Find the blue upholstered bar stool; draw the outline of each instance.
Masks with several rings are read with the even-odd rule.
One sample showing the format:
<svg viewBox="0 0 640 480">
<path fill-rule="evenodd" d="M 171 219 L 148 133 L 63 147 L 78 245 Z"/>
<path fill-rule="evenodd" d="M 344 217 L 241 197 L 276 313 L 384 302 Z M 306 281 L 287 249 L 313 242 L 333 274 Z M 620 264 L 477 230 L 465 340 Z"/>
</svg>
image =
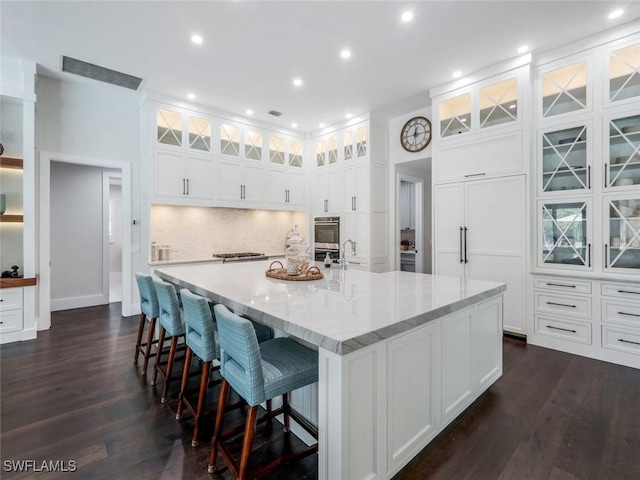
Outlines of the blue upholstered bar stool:
<svg viewBox="0 0 640 480">
<path fill-rule="evenodd" d="M 144 362 L 142 374 L 146 375 L 147 366 L 150 358 L 157 354 L 151 351 L 152 345 L 158 343 L 153 340 L 155 330 L 156 320 L 159 314 L 159 307 L 156 293 L 151 276 L 138 272 L 135 275 L 140 295 L 140 304 L 141 312 L 135 349 L 134 364 L 137 364 L 139 355 L 141 352 L 144 358 Z M 146 343 L 142 342 L 143 333 L 147 321 L 150 323 Z"/>
<path fill-rule="evenodd" d="M 158 343 L 158 350 L 151 385 L 155 385 L 158 372 L 164 380 L 164 384 L 161 399 L 161 404 L 166 402 L 169 384 L 181 376 L 172 376 L 173 365 L 178 347 L 178 339 L 185 334 L 185 327 L 175 287 L 171 284 L 160 279 L 154 279 L 153 283 L 157 294 L 159 309 L 158 319 L 160 324 L 160 329 Z M 164 344 L 167 335 L 171 342 L 166 363 L 161 362 Z"/>
<path fill-rule="evenodd" d="M 289 392 L 318 381 L 318 353 L 303 346 L 289 338 L 278 338 L 259 344 L 251 322 L 231 312 L 224 305 L 216 305 L 214 309 L 219 335 L 221 356 L 220 358 L 222 381 L 219 397 L 208 472 L 215 472 L 218 451 L 235 477 L 243 480 L 249 477 L 248 464 L 257 421 L 258 405 L 281 394 L 283 398 L 282 408 L 269 412 L 260 421 L 284 413 L 285 432 L 289 434 L 289 416 L 296 420 L 300 417 L 289 407 L 288 396 Z M 240 463 L 235 462 L 224 444 L 224 440 L 238 433 L 238 428 L 233 428 L 225 432 L 221 431 L 230 386 L 250 405 L 246 418 Z M 253 470 L 249 478 L 256 478 L 267 474 L 283 462 L 295 458 L 299 458 L 317 452 L 317 444 L 295 452 L 291 452 Z M 303 421 L 299 421 L 300 425 L 317 439 L 317 434 Z"/>
<path fill-rule="evenodd" d="M 207 414 L 204 410 L 204 405 L 209 382 L 209 378 L 213 360 L 219 359 L 219 347 L 216 329 L 209 303 L 205 298 L 194 294 L 183 288 L 180 293 L 182 298 L 185 324 L 186 342 L 187 347 L 176 418 L 181 419 L 183 406 L 187 407 L 194 416 L 194 430 L 192 440 L 192 446 L 197 446 L 199 442 L 198 438 L 200 418 Z M 193 403 L 187 394 L 187 385 L 191 361 L 194 353 L 203 363 L 198 395 L 197 403 Z"/>
</svg>

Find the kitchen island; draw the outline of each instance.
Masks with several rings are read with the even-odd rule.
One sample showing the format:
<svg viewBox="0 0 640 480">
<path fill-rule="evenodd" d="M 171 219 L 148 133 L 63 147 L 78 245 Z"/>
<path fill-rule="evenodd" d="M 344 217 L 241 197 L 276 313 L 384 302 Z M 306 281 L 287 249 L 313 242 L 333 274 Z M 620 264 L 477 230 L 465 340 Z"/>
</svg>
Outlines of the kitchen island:
<svg viewBox="0 0 640 480">
<path fill-rule="evenodd" d="M 317 388 L 301 393 L 295 402 L 318 428 L 319 438 L 318 478 L 334 480 L 389 479 L 502 375 L 502 294 L 507 286 L 499 283 L 394 271 L 380 274 L 335 268 L 322 270 L 326 278 L 313 281 L 285 281 L 265 277 L 270 261 L 229 264 L 215 264 L 169 267 L 155 270 L 161 278 L 229 307 L 234 312 L 270 326 L 317 348 L 319 356 L 319 380 Z"/>
</svg>

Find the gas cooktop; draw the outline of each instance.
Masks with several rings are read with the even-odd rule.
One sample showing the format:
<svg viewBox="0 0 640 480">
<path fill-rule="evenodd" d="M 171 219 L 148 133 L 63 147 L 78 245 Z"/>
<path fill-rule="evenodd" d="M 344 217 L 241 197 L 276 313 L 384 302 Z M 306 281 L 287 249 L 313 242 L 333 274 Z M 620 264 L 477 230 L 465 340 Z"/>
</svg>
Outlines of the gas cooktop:
<svg viewBox="0 0 640 480">
<path fill-rule="evenodd" d="M 215 258 L 221 258 L 225 259 L 230 258 L 236 258 L 251 257 L 264 256 L 264 253 L 250 252 L 238 252 L 234 253 L 214 253 L 213 256 Z"/>
</svg>

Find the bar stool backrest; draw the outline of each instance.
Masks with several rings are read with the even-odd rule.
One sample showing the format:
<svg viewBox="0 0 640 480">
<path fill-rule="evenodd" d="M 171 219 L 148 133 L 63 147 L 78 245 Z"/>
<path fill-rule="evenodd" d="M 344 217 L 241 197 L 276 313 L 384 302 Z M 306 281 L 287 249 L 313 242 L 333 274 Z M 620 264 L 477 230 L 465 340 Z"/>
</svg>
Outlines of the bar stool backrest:
<svg viewBox="0 0 640 480">
<path fill-rule="evenodd" d="M 158 300 L 152 277 L 148 275 L 138 272 L 135 273 L 137 283 L 140 295 L 140 305 L 141 311 L 150 319 L 159 317 L 159 309 Z"/>
<path fill-rule="evenodd" d="M 220 352 L 221 374 L 236 392 L 240 395 L 253 407 L 265 401 L 264 379 L 260 352 L 253 324 L 249 321 L 229 311 L 224 305 L 219 304 L 214 307 L 220 342 Z"/>
<path fill-rule="evenodd" d="M 153 283 L 157 295 L 159 307 L 159 319 L 161 324 L 171 337 L 184 334 L 185 328 L 182 320 L 182 316 L 175 287 L 171 284 L 160 279 L 154 279 Z"/>
<path fill-rule="evenodd" d="M 188 347 L 202 360 L 206 362 L 219 358 L 219 348 L 215 322 L 208 302 L 204 297 L 194 294 L 186 289 L 181 289 L 180 293 L 183 303 L 184 317 L 186 329 L 186 342 Z"/>
</svg>

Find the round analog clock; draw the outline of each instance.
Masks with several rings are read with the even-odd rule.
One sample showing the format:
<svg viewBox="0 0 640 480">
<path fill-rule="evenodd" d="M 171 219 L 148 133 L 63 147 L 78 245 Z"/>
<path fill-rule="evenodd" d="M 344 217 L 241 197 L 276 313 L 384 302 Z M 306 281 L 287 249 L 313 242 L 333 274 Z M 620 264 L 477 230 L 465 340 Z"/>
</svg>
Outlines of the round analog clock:
<svg viewBox="0 0 640 480">
<path fill-rule="evenodd" d="M 406 122 L 401 131 L 400 137 L 401 145 L 406 151 L 413 152 L 418 152 L 427 147 L 431 141 L 432 137 L 431 121 L 424 117 L 418 116 Z"/>
</svg>

